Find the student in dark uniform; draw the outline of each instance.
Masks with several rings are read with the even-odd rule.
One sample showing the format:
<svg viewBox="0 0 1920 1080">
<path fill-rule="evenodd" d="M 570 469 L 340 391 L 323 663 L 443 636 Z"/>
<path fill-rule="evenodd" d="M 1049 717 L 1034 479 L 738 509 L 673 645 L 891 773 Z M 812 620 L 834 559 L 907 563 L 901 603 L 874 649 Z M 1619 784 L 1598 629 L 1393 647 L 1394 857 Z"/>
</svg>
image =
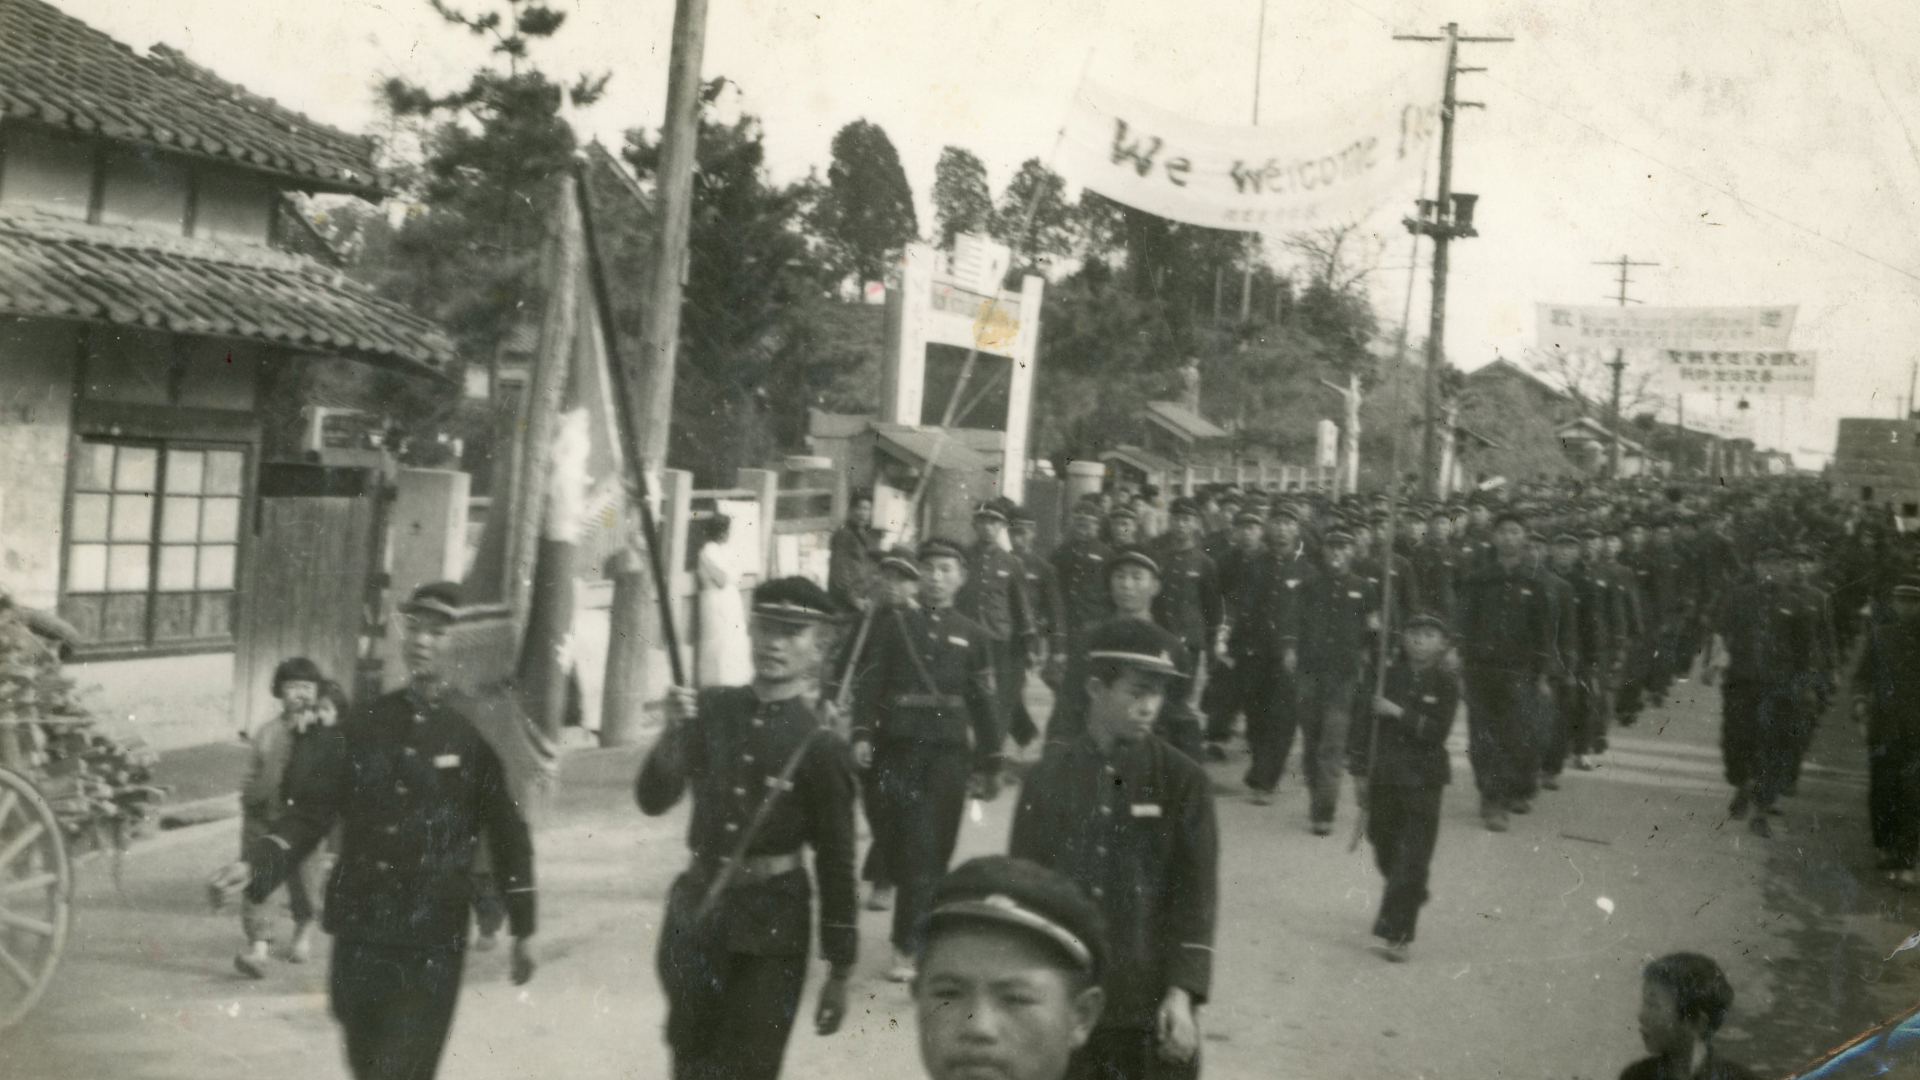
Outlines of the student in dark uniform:
<svg viewBox="0 0 1920 1080">
<path fill-rule="evenodd" d="M 1004 733 L 988 635 L 976 622 L 959 613 L 953 602 L 967 578 L 966 552 L 948 541 L 933 539 L 920 545 L 921 605 L 914 609 L 891 609 L 875 627 L 876 655 L 857 687 L 853 731 L 855 762 L 868 770 L 867 782 L 877 803 L 875 841 L 897 890 L 891 939 L 896 955 L 887 977 L 900 982 L 910 981 L 934 887 L 946 871 L 956 843 L 969 789 L 989 799 L 995 795 Z"/>
<path fill-rule="evenodd" d="M 1460 615 L 1459 635 L 1465 690 L 1469 705 L 1469 751 L 1481 800 L 1481 815 L 1488 831 L 1506 832 L 1509 813 L 1527 812 L 1538 781 L 1538 753 L 1533 727 L 1538 702 L 1546 693 L 1553 638 L 1553 621 L 1545 588 L 1525 560 L 1526 522 L 1510 510 L 1499 515 L 1492 534 L 1496 557 L 1465 572 L 1458 598 Z"/>
<path fill-rule="evenodd" d="M 1458 703 L 1457 680 L 1441 666 L 1449 645 L 1445 624 L 1433 615 L 1415 615 L 1408 620 L 1402 636 L 1402 654 L 1388 669 L 1382 694 L 1372 700 L 1373 717 L 1353 724 L 1348 743 L 1348 763 L 1356 784 L 1356 800 L 1367 812 L 1366 831 L 1386 883 L 1372 935 L 1385 940 L 1385 957 L 1397 963 L 1406 960 L 1415 931 L 1419 909 L 1426 901 L 1430 865 L 1438 833 L 1443 789 L 1451 780 L 1446 745 Z"/>
<path fill-rule="evenodd" d="M 847 609 L 864 611 L 872 599 L 870 593 L 875 581 L 875 569 L 881 552 L 882 533 L 872 526 L 874 505 L 872 492 L 866 489 L 857 489 L 850 494 L 847 520 L 830 537 L 828 591 Z"/>
<path fill-rule="evenodd" d="M 1323 537 L 1324 569 L 1303 584 L 1298 617 L 1298 695 L 1304 769 L 1310 789 L 1309 820 L 1314 835 L 1326 836 L 1332 831 L 1345 764 L 1354 699 L 1377 616 L 1378 596 L 1371 585 L 1348 570 L 1353 537 L 1338 529 Z"/>
<path fill-rule="evenodd" d="M 1872 836 L 1879 858 L 1875 870 L 1908 889 L 1920 883 L 1920 578 L 1908 577 L 1891 590 L 1892 618 L 1875 618 L 1866 623 L 1866 645 L 1853 678 L 1854 714 L 1862 728 L 1869 764 L 1869 807 Z"/>
<path fill-rule="evenodd" d="M 1106 915 L 1113 961 L 1102 979 L 1108 1004 L 1071 1074 L 1093 1080 L 1197 1076 L 1200 1041 L 1197 1013 L 1210 991 L 1218 885 L 1218 837 L 1208 779 L 1203 768 L 1152 733 L 1164 700 L 1183 678 L 1174 655 L 1183 648 L 1174 635 L 1141 619 L 1117 618 L 1093 628 L 1088 636 L 1086 728 L 1067 747 L 1049 755 L 1026 777 L 1015 813 L 1007 853 L 1054 869 L 1085 889 Z"/>
<path fill-rule="evenodd" d="M 1170 528 L 1148 548 L 1160 565 L 1162 588 L 1154 606 L 1154 621 L 1179 636 L 1195 663 L 1193 683 L 1186 688 L 1190 706 L 1197 712 L 1212 675 L 1210 662 L 1223 616 L 1221 583 L 1216 563 L 1200 547 L 1204 522 L 1199 505 L 1185 497 L 1175 499 L 1169 508 Z"/>
<path fill-rule="evenodd" d="M 1566 559 L 1564 566 L 1553 558 L 1547 538 L 1539 532 L 1529 532 L 1529 559 L 1547 590 L 1553 626 L 1553 641 L 1548 670 L 1549 693 L 1537 703 L 1539 722 L 1536 731 L 1539 753 L 1539 788 L 1557 791 L 1571 743 L 1571 730 L 1576 720 L 1580 641 L 1579 626 L 1583 616 L 1575 588 L 1565 575 L 1577 565 L 1578 539 L 1562 534 L 1563 543 L 1553 549 Z"/>
<path fill-rule="evenodd" d="M 443 648 L 463 605 L 458 584 L 439 583 L 421 586 L 401 609 L 407 621 L 403 652 L 411 682 L 342 718 L 345 749 L 328 769 L 286 792 L 287 808 L 271 829 L 248 845 L 244 859 L 221 870 L 209 885 L 217 905 L 243 892 L 256 903 L 265 899 L 339 825 L 340 857 L 324 904 L 324 927 L 334 938 L 329 984 L 333 1012 L 344 1030 L 348 1068 L 356 1080 L 425 1080 L 436 1073 L 457 1003 L 470 927 L 469 877 L 473 855 L 483 830 L 505 898 L 513 940 L 512 979 L 523 985 L 535 971 L 529 941 L 535 929 L 532 843 L 527 826 L 513 802 L 499 758 L 464 716 L 449 705 Z"/>
<path fill-rule="evenodd" d="M 1572 586 L 1576 616 L 1572 628 L 1576 638 L 1577 660 L 1571 682 L 1561 690 L 1566 745 L 1558 752 L 1563 759 L 1569 753 L 1577 770 L 1592 770 L 1592 756 L 1604 750 L 1612 672 L 1624 638 L 1626 614 L 1624 597 L 1613 576 L 1602 566 L 1589 561 L 1583 553 L 1599 546 L 1600 534 L 1589 529 L 1586 540 L 1566 533 L 1555 538 L 1552 558 L 1554 570 Z M 1557 752 L 1549 749 L 1549 760 Z"/>
<path fill-rule="evenodd" d="M 1267 592 L 1271 583 L 1272 557 L 1265 544 L 1263 520 L 1256 514 L 1242 511 L 1234 521 L 1231 546 L 1222 554 L 1219 569 L 1223 598 L 1223 626 L 1216 645 L 1217 664 L 1210 684 L 1211 696 L 1206 702 L 1208 757 L 1216 761 L 1225 759 L 1224 744 L 1231 739 L 1237 714 L 1247 714 L 1250 744 L 1255 731 L 1265 732 L 1273 706 L 1275 668 L 1278 662 L 1266 616 Z"/>
<path fill-rule="evenodd" d="M 1011 550 L 1007 535 L 1010 501 L 998 499 L 980 504 L 972 518 L 975 542 L 967 552 L 966 580 L 954 602 L 957 612 L 974 621 L 985 634 L 992 660 L 1000 723 L 1010 724 L 1024 693 L 1025 675 L 1038 644 L 1035 605 L 1027 589 L 1025 569 Z"/>
<path fill-rule="evenodd" d="M 843 610 L 825 591 L 802 577 L 769 580 L 755 589 L 750 628 L 755 677 L 751 686 L 670 690 L 667 728 L 650 751 L 636 779 L 636 801 L 649 817 L 667 812 L 690 788 L 694 802 L 687 832 L 692 865 L 673 881 L 655 959 L 668 1003 L 666 1030 L 675 1080 L 770 1080 L 778 1075 L 807 976 L 813 884 L 801 848 L 812 847 L 820 897 L 818 924 L 823 955 L 830 965 L 814 1017 L 817 1031 L 831 1035 L 846 1014 L 846 981 L 855 961 L 858 940 L 854 870 L 854 782 L 845 741 L 823 721 L 818 693 L 822 662 L 833 652 L 833 626 Z"/>
<path fill-rule="evenodd" d="M 978 1080 L 985 1075 L 1007 1080 L 1065 1080 L 1075 1051 L 1087 1044 L 1107 1000 L 1099 982 L 1106 972 L 1108 951 L 1103 913 L 1078 886 L 1063 876 L 1028 860 L 992 856 L 970 860 L 948 873 L 936 890 L 914 993 L 922 1062 L 931 1080 Z"/>
<path fill-rule="evenodd" d="M 1112 548 L 1100 539 L 1102 512 L 1097 501 L 1083 500 L 1074 507 L 1068 523 L 1069 537 L 1054 550 L 1051 560 L 1063 601 L 1065 618 L 1062 631 L 1069 635 L 1083 627 L 1103 620 L 1112 614 L 1106 579 L 1106 564 L 1112 553 Z"/>
<path fill-rule="evenodd" d="M 1810 678 L 1818 669 L 1820 648 L 1817 611 L 1805 594 L 1785 580 L 1787 566 L 1783 552 L 1767 548 L 1755 558 L 1756 580 L 1729 591 L 1717 616 L 1714 640 L 1709 644 L 1703 680 L 1710 687 L 1724 668 L 1722 746 L 1726 778 L 1737 791 L 1728 811 L 1736 821 L 1754 809 L 1751 831 L 1764 838 L 1773 835 L 1767 817 L 1792 774 L 1803 711 L 1811 710 L 1813 694 Z M 1721 654 L 1727 661 L 1717 666 L 1712 661 Z"/>
<path fill-rule="evenodd" d="M 1140 547 L 1120 549 L 1108 564 L 1109 588 L 1117 618 L 1153 623 L 1153 604 L 1161 589 L 1160 567 L 1151 554 Z M 1085 731 L 1088 698 L 1086 686 L 1090 634 L 1094 628 L 1085 628 L 1069 642 L 1067 663 L 1047 731 L 1049 753 L 1071 743 Z M 1204 754 L 1201 724 L 1186 694 L 1173 694 L 1166 698 L 1154 733 L 1197 762 Z M 1174 653 L 1177 665 L 1190 681 L 1196 659 L 1183 645 Z"/>
<path fill-rule="evenodd" d="M 1116 502 L 1106 518 L 1106 542 L 1114 548 L 1134 545 L 1141 542 L 1143 525 L 1136 510 L 1123 499 Z"/>
<path fill-rule="evenodd" d="M 1024 507 L 1007 507 L 1009 522 L 1008 532 L 1013 554 L 1023 568 L 1027 596 L 1032 605 L 1035 645 L 1032 652 L 1022 651 L 1014 656 L 1017 679 L 1024 685 L 1026 673 L 1036 667 L 1042 670 L 1052 657 L 1064 650 L 1066 633 L 1064 601 L 1053 565 L 1034 550 L 1037 523 L 1032 513 Z M 1008 720 L 1008 732 L 1019 746 L 1026 747 L 1039 733 L 1039 728 L 1030 715 L 1022 695 L 1011 695 L 1012 707 Z"/>
<path fill-rule="evenodd" d="M 1281 504 L 1268 520 L 1269 556 L 1266 585 L 1259 607 L 1256 635 L 1265 639 L 1272 660 L 1267 670 L 1272 681 L 1271 706 L 1260 717 L 1248 708 L 1248 739 L 1252 760 L 1243 779 L 1253 805 L 1270 805 L 1300 723 L 1302 707 L 1298 687 L 1300 610 L 1307 584 L 1321 573 L 1316 558 L 1310 554 L 1304 541 L 1301 518 L 1305 511 L 1296 504 Z"/>
<path fill-rule="evenodd" d="M 909 610 L 918 606 L 921 574 L 917 557 L 909 548 L 897 547 L 882 557 L 879 564 L 875 603 L 878 610 L 870 616 L 875 619 L 890 619 L 889 609 Z M 885 865 L 885 846 L 877 840 L 886 825 L 884 808 L 876 798 L 876 787 L 870 776 L 861 786 L 862 802 L 873 840 L 863 861 L 860 877 L 872 887 L 865 905 L 868 911 L 885 911 L 893 905 L 894 882 Z M 863 671 L 871 667 L 880 648 L 870 625 L 864 653 L 854 670 L 855 686 L 859 685 Z M 845 671 L 845 662 L 836 667 Z"/>
<path fill-rule="evenodd" d="M 1444 620 L 1452 618 L 1454 610 L 1454 594 L 1457 578 L 1457 552 L 1453 542 L 1451 520 L 1442 508 L 1428 512 L 1426 535 L 1414 549 L 1410 559 L 1414 567 L 1417 590 L 1411 593 L 1412 602 L 1407 606 L 1416 613 L 1434 615 Z"/>
</svg>

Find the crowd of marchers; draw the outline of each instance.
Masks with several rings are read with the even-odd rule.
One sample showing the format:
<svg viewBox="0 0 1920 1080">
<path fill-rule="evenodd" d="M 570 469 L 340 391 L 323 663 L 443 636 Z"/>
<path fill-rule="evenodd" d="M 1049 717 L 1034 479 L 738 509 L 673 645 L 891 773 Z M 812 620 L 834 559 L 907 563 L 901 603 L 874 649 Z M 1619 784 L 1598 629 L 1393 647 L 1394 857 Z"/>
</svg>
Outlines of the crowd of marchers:
<svg viewBox="0 0 1920 1080">
<path fill-rule="evenodd" d="M 1911 886 L 1920 838 L 1920 586 L 1910 545 L 1891 520 L 1793 483 L 1750 483 L 1733 489 L 1520 487 L 1446 501 L 1209 490 L 1160 506 L 1152 491 L 1090 495 L 1067 508 L 1064 539 L 1043 556 L 1034 515 L 1002 499 L 975 508 L 971 542 L 929 538 L 913 549 L 884 547 L 863 494 L 833 538 L 829 582 L 776 578 L 753 590 L 749 682 L 674 689 L 634 790 L 644 813 L 663 814 L 691 795 L 688 864 L 671 888 L 656 947 L 676 1079 L 777 1077 L 803 996 L 814 940 L 829 965 L 812 1017 L 823 1034 L 845 1019 L 863 906 L 890 919 L 888 977 L 913 989 L 927 1071 L 942 1080 L 991 1075 L 1034 1079 L 1198 1076 L 1212 975 L 1220 858 L 1214 803 L 1227 795 L 1272 807 L 1297 740 L 1308 832 L 1330 834 L 1347 786 L 1385 882 L 1373 931 L 1386 961 L 1409 961 L 1452 771 L 1447 739 L 1463 724 L 1484 827 L 1502 833 L 1569 769 L 1604 762 L 1609 738 L 1690 678 L 1719 687 L 1729 812 L 1763 838 L 1788 807 L 1813 730 L 1848 684 L 1868 746 L 1877 870 Z M 432 1076 L 457 1002 L 476 851 L 486 848 L 513 935 L 515 980 L 534 974 L 532 836 L 514 812 L 513 776 L 443 675 L 442 645 L 462 610 L 456 586 L 425 586 L 406 607 L 409 686 L 361 707 L 331 701 L 341 720 L 324 756 L 300 755 L 316 673 L 296 665 L 278 685 L 289 714 L 287 777 L 247 830 L 244 858 L 215 876 L 215 897 L 247 896 L 252 938 L 260 905 L 332 833 L 339 851 L 324 915 L 335 942 L 330 985 L 356 1077 Z M 1731 1078 L 1749 1075 L 1713 1049 L 1733 989 L 1712 959 L 1683 952 L 1648 965 L 1640 1021 L 1649 1056 L 1625 1076 Z M 1016 789 L 1006 854 L 949 868 L 968 803 Z M 1224 783 L 1205 766 L 1244 758 L 1243 788 Z M 1053 690 L 1044 719 L 1029 710 L 1033 676 Z M 855 817 L 863 808 L 873 841 L 862 855 Z M 250 947 L 239 965 L 257 976 L 264 952 Z"/>
</svg>

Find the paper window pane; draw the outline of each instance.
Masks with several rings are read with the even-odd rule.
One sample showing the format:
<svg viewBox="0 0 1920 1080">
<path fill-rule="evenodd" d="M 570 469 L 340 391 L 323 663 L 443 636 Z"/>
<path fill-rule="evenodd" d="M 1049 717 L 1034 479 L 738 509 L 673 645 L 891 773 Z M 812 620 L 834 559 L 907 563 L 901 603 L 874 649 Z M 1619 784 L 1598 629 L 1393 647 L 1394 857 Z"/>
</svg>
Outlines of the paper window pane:
<svg viewBox="0 0 1920 1080">
<path fill-rule="evenodd" d="M 116 455 L 114 489 L 118 491 L 153 491 L 155 486 L 158 450 L 151 447 L 121 446 Z"/>
<path fill-rule="evenodd" d="M 240 495 L 242 488 L 244 456 L 240 451 L 210 451 L 206 455 L 203 490 L 208 494 Z"/>
<path fill-rule="evenodd" d="M 71 527 L 71 539 L 75 541 L 104 541 L 108 534 L 109 496 L 102 494 L 77 494 L 74 499 Z"/>
<path fill-rule="evenodd" d="M 199 540 L 213 542 L 230 542 L 238 539 L 240 499 L 235 498 L 208 498 L 203 501 L 200 535 Z"/>
<path fill-rule="evenodd" d="M 110 549 L 108 563 L 107 587 L 110 592 L 134 592 L 147 590 L 150 582 L 150 545 L 139 544 L 135 545 L 113 545 Z"/>
<path fill-rule="evenodd" d="M 103 625 L 101 639 L 102 643 L 144 642 L 148 596 L 142 593 L 127 595 L 113 595 L 105 598 Z"/>
<path fill-rule="evenodd" d="M 190 593 L 160 594 L 154 598 L 153 621 L 153 635 L 155 641 L 181 640 L 193 637 L 195 595 Z"/>
<path fill-rule="evenodd" d="M 167 496 L 163 503 L 161 538 L 163 542 L 176 543 L 191 543 L 199 538 L 200 520 L 200 500 L 195 497 Z"/>
<path fill-rule="evenodd" d="M 150 495 L 134 494 L 130 495 L 117 495 L 113 496 L 111 539 L 118 541 L 146 541 L 151 539 L 153 501 Z"/>
<path fill-rule="evenodd" d="M 78 629 L 85 641 L 97 640 L 101 635 L 101 626 L 105 598 L 101 596 L 77 596 L 69 594 L 61 599 L 60 610 L 61 616 Z"/>
<path fill-rule="evenodd" d="M 194 635 L 200 638 L 214 638 L 231 636 L 231 614 L 233 593 L 229 592 L 201 593 L 198 597 Z"/>
<path fill-rule="evenodd" d="M 162 591 L 176 592 L 193 590 L 195 586 L 197 549 L 191 545 L 169 545 L 161 547 L 158 575 L 158 588 Z"/>
<path fill-rule="evenodd" d="M 102 544 L 74 544 L 69 550 L 67 589 L 72 592 L 103 592 L 106 588 L 107 547 Z"/>
<path fill-rule="evenodd" d="M 201 491 L 206 452 L 191 450 L 170 450 L 167 456 L 166 489 L 169 494 L 196 494 Z"/>
<path fill-rule="evenodd" d="M 111 487 L 115 447 L 100 443 L 82 443 L 75 459 L 75 485 L 78 490 L 109 491 Z"/>
<path fill-rule="evenodd" d="M 200 551 L 198 586 L 202 589 L 229 589 L 233 587 L 235 564 L 235 547 L 230 545 L 201 546 Z"/>
</svg>

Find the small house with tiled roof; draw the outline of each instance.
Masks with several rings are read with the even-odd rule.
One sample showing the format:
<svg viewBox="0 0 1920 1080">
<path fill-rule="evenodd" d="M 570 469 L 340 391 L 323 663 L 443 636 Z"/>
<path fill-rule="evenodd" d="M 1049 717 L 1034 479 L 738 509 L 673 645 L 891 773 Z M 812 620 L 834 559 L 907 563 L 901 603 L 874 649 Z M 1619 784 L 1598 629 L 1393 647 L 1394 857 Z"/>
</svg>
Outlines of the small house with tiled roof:
<svg viewBox="0 0 1920 1080">
<path fill-rule="evenodd" d="M 140 53 L 39 0 L 0 0 L 0 589 L 27 605 L 57 610 L 82 632 L 82 656 L 96 661 L 217 654 L 232 647 L 237 586 L 247 561 L 253 485 L 264 461 L 287 454 L 285 403 L 321 369 L 375 369 L 433 378 L 453 360 L 453 345 L 438 326 L 295 248 L 312 246 L 289 195 L 332 192 L 376 201 L 386 196 L 370 140 L 335 130 L 220 79 L 164 45 Z"/>
</svg>

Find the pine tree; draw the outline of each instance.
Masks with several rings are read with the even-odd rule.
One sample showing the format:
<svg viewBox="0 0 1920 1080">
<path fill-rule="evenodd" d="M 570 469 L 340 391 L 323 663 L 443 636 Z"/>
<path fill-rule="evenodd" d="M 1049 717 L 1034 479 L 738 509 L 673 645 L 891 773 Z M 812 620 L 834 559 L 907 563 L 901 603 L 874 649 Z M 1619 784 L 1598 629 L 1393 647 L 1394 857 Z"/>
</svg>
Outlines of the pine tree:
<svg viewBox="0 0 1920 1080">
<path fill-rule="evenodd" d="M 881 127 L 859 119 L 841 128 L 832 141 L 826 192 L 814 216 L 814 227 L 826 242 L 832 265 L 842 276 L 854 276 L 857 282 L 882 281 L 906 244 L 919 234 L 911 191 L 895 148 Z"/>
<path fill-rule="evenodd" d="M 948 145 L 943 149 L 936 165 L 933 192 L 936 226 L 936 244 L 943 250 L 952 250 L 956 235 L 962 233 L 988 234 L 994 220 L 994 207 L 984 165 L 972 152 Z"/>
</svg>

